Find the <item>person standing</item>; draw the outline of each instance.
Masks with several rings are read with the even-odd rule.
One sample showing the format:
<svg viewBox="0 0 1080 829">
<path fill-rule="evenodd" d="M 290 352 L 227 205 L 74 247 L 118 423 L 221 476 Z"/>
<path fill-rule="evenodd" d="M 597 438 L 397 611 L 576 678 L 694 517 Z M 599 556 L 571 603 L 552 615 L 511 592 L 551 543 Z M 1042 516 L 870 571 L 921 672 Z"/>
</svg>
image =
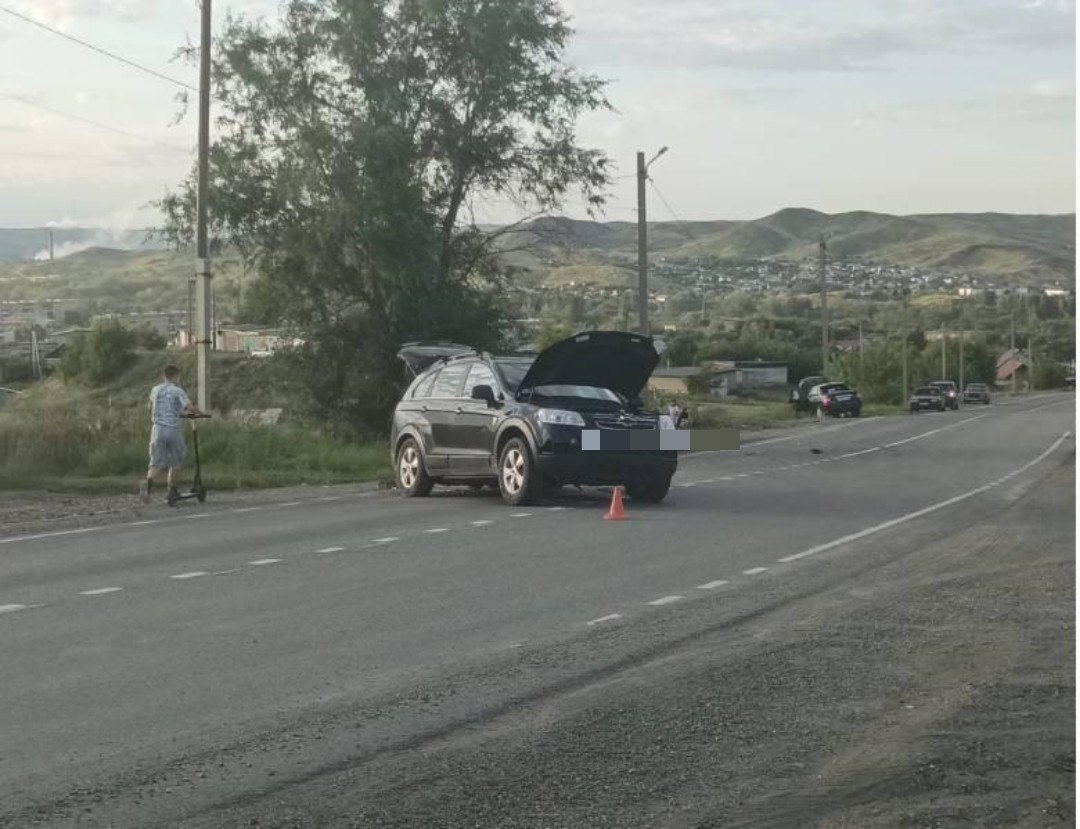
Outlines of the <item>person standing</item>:
<svg viewBox="0 0 1080 829">
<path fill-rule="evenodd" d="M 149 396 L 152 426 L 149 448 L 149 463 L 146 477 L 140 485 L 140 496 L 144 502 L 149 502 L 155 481 L 164 473 L 169 494 L 176 495 L 175 472 L 182 466 L 186 452 L 186 446 L 181 427 L 181 417 L 186 414 L 199 414 L 198 407 L 191 402 L 185 392 L 178 384 L 180 372 L 176 365 L 170 364 L 163 369 L 162 382 L 152 388 Z"/>
</svg>

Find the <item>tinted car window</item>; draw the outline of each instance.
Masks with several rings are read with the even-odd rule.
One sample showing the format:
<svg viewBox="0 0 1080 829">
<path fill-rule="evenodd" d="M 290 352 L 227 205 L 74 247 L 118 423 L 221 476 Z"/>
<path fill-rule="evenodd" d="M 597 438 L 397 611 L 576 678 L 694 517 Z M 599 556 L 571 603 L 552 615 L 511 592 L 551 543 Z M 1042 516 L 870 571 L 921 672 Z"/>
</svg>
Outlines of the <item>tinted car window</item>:
<svg viewBox="0 0 1080 829">
<path fill-rule="evenodd" d="M 473 388 L 478 385 L 489 385 L 494 391 L 498 391 L 498 385 L 494 374 L 488 366 L 482 363 L 474 363 L 470 369 L 464 387 L 464 394 L 470 395 Z"/>
<path fill-rule="evenodd" d="M 465 376 L 471 364 L 465 363 L 458 363 L 446 366 L 440 371 L 432 389 L 430 396 L 435 398 L 460 397 Z"/>
<path fill-rule="evenodd" d="M 429 377 L 421 381 L 414 390 L 412 398 L 422 398 L 430 396 L 431 391 L 436 379 L 440 372 L 437 371 L 432 373 Z"/>
<path fill-rule="evenodd" d="M 505 387 L 512 392 L 516 392 L 522 380 L 533 362 L 533 359 L 507 359 L 505 360 L 496 360 L 496 366 L 500 372 L 503 378 Z"/>
</svg>

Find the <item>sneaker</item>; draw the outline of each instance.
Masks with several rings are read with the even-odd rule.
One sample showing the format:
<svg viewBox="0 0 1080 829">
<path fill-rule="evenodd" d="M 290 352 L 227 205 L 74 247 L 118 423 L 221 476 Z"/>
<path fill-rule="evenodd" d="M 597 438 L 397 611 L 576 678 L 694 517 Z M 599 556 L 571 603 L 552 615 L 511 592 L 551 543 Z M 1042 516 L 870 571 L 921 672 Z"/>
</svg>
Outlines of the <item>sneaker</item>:
<svg viewBox="0 0 1080 829">
<path fill-rule="evenodd" d="M 144 503 L 149 503 L 151 496 L 152 481 L 148 479 L 144 479 L 139 486 L 139 496 Z"/>
<path fill-rule="evenodd" d="M 167 500 L 170 505 L 175 506 L 181 499 L 179 490 L 174 486 L 169 488 L 167 494 Z"/>
</svg>

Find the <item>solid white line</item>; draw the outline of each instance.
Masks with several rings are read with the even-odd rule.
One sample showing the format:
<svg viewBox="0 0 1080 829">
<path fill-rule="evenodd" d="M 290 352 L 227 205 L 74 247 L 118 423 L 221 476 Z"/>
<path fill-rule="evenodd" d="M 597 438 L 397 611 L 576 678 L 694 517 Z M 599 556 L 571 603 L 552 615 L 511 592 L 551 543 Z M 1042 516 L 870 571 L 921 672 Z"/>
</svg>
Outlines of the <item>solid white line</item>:
<svg viewBox="0 0 1080 829">
<path fill-rule="evenodd" d="M 264 509 L 264 507 L 260 506 L 253 506 L 255 507 L 239 508 L 234 510 L 235 513 L 245 513 L 257 511 Z"/>
<path fill-rule="evenodd" d="M 769 569 L 766 567 L 755 567 L 743 571 L 743 575 L 756 575 L 767 571 Z"/>
<path fill-rule="evenodd" d="M 385 537 L 381 538 L 372 539 L 372 543 L 377 544 L 386 544 L 394 542 L 399 540 L 399 537 Z"/>
<path fill-rule="evenodd" d="M 852 452 L 839 456 L 840 459 L 854 457 L 874 452 L 879 451 L 883 448 L 880 446 L 876 446 L 871 448 L 858 451 Z"/>
<path fill-rule="evenodd" d="M 160 519 L 153 519 L 151 520 L 145 520 L 133 522 L 129 522 L 128 526 L 142 526 L 155 524 L 160 522 Z"/>
<path fill-rule="evenodd" d="M 106 528 L 102 526 L 92 527 L 50 532 L 0 539 L 0 544 L 4 544 L 55 537 L 87 533 L 104 529 Z"/>
<path fill-rule="evenodd" d="M 268 565 L 281 562 L 283 560 L 279 558 L 267 558 L 263 559 L 260 559 L 247 562 L 251 566 L 261 566 Z"/>
<path fill-rule="evenodd" d="M 706 590 L 712 590 L 730 583 L 726 580 L 715 580 L 698 586 L 697 589 Z"/>
<path fill-rule="evenodd" d="M 172 575 L 169 577 L 177 580 L 182 580 L 194 578 L 208 575 L 207 571 L 195 571 Z"/>
<path fill-rule="evenodd" d="M 186 516 L 187 520 L 201 519 L 202 518 L 210 517 L 211 514 L 207 513 L 203 513 L 201 514 L 197 514 Z"/>
<path fill-rule="evenodd" d="M 283 503 L 276 505 L 279 507 L 287 507 L 296 506 L 302 503 L 299 501 L 290 502 Z"/>
<path fill-rule="evenodd" d="M 989 413 L 984 413 L 935 429 L 915 435 L 906 439 L 887 444 L 885 444 L 885 448 L 891 448 L 940 433 L 960 426 L 988 416 Z"/>
<path fill-rule="evenodd" d="M 779 562 L 786 563 L 801 559 L 868 536 L 931 513 L 960 502 L 966 500 L 1001 484 L 999 479 L 956 496 L 893 519 L 881 523 L 789 556 L 778 559 Z M 1008 474 L 1017 475 L 1036 465 L 1055 451 L 1069 436 L 1070 432 L 1066 432 L 1047 449 L 1036 458 Z"/>
<path fill-rule="evenodd" d="M 4 604 L 0 606 L 0 614 L 15 612 L 27 609 L 28 606 L 23 604 Z"/>
<path fill-rule="evenodd" d="M 684 598 L 682 595 L 669 595 L 647 602 L 648 605 L 657 606 L 669 604 L 680 601 Z"/>
<path fill-rule="evenodd" d="M 449 531 L 449 528 L 442 527 L 438 528 L 433 528 L 423 531 L 427 534 L 434 534 L 443 533 Z"/>
<path fill-rule="evenodd" d="M 345 548 L 341 546 L 332 546 L 317 550 L 316 553 L 330 553 L 339 552 L 345 550 Z"/>
<path fill-rule="evenodd" d="M 106 587 L 100 588 L 79 591 L 79 595 L 90 596 L 94 596 L 107 594 L 121 591 L 124 589 L 120 587 Z"/>
<path fill-rule="evenodd" d="M 588 625 L 594 625 L 610 621 L 613 621 L 622 618 L 622 614 L 615 613 L 594 619 L 586 623 Z"/>
<path fill-rule="evenodd" d="M 469 522 L 474 526 L 485 526 L 493 523 L 493 520 L 476 520 Z"/>
</svg>

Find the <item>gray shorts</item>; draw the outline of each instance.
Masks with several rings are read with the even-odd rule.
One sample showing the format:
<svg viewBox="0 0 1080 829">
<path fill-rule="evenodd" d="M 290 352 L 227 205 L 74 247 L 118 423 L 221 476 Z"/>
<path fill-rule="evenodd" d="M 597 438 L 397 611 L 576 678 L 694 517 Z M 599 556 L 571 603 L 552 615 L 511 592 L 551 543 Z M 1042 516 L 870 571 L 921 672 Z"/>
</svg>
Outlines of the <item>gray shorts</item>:
<svg viewBox="0 0 1080 829">
<path fill-rule="evenodd" d="M 152 429 L 149 448 L 150 458 L 150 467 L 155 469 L 168 468 L 180 468 L 183 464 L 186 452 L 186 445 L 182 431 L 179 427 L 168 427 L 155 424 Z"/>
</svg>

